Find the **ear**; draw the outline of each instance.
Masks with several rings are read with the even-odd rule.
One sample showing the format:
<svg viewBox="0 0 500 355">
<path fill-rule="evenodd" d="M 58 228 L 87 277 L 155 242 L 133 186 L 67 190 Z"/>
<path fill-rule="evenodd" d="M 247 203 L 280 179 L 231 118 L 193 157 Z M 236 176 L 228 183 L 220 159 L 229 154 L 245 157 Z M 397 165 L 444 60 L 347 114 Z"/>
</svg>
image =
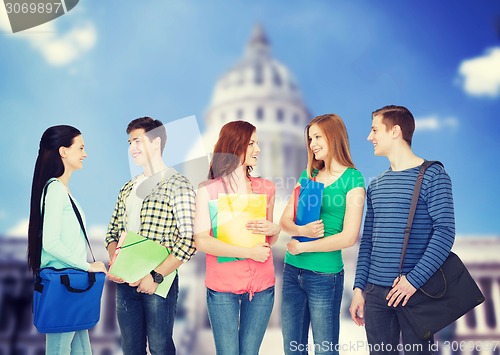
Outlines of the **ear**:
<svg viewBox="0 0 500 355">
<path fill-rule="evenodd" d="M 62 158 L 66 158 L 67 154 L 66 153 L 66 147 L 62 146 L 60 147 L 59 148 L 59 153 Z"/>
<path fill-rule="evenodd" d="M 158 149 L 159 151 L 161 148 L 161 139 L 160 137 L 156 137 L 153 141 L 152 144 L 153 142 L 154 147 Z"/>
<path fill-rule="evenodd" d="M 394 138 L 398 138 L 400 135 L 402 138 L 402 134 L 401 127 L 398 125 L 394 125 L 392 129 L 392 137 Z"/>
</svg>

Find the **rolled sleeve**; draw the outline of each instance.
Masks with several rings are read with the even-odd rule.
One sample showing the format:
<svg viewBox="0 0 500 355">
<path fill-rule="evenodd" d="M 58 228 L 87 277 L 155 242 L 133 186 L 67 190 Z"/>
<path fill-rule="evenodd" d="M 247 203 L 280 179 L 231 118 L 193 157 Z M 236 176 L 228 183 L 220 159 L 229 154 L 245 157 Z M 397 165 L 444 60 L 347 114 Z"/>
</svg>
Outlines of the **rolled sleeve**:
<svg viewBox="0 0 500 355">
<path fill-rule="evenodd" d="M 176 188 L 173 200 L 173 212 L 179 235 L 172 247 L 172 252 L 177 259 L 183 262 L 187 262 L 195 254 L 196 250 L 194 246 L 194 225 L 195 203 L 195 194 L 192 186 L 188 183 L 182 183 Z"/>
<path fill-rule="evenodd" d="M 118 242 L 121 232 L 125 230 L 123 223 L 125 215 L 125 202 L 126 196 L 130 193 L 132 186 L 132 182 L 129 182 L 123 186 L 119 193 L 118 197 L 108 228 L 105 239 L 105 247 L 107 248 L 111 242 Z"/>
</svg>

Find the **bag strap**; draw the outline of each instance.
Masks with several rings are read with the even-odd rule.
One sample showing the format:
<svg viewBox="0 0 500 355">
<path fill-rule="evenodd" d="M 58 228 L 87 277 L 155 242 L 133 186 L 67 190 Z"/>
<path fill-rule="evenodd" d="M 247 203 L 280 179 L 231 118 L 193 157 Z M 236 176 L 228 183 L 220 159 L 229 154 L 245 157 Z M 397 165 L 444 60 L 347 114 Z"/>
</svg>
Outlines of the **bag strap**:
<svg viewBox="0 0 500 355">
<path fill-rule="evenodd" d="M 87 287 L 83 289 L 75 288 L 71 286 L 70 281 L 69 275 L 65 274 L 64 274 L 60 276 L 61 284 L 63 284 L 69 292 L 76 293 L 82 293 L 87 291 L 91 289 L 95 283 L 96 281 L 96 276 L 94 272 L 89 272 L 87 273 L 89 281 L 89 282 Z"/>
<path fill-rule="evenodd" d="M 94 262 L 95 262 L 95 258 L 92 250 L 91 245 L 87 236 L 86 232 L 81 215 L 74 201 L 70 195 L 68 194 L 71 203 L 74 211 L 79 222 L 79 223 L 84 235 L 92 257 Z"/>
<path fill-rule="evenodd" d="M 79 222 L 81 228 L 83 232 L 92 256 L 94 262 L 95 262 L 95 258 L 88 238 L 86 232 L 81 215 L 76 205 L 70 195 L 68 193 L 68 196 L 72 205 L 74 211 Z M 53 182 L 57 180 L 53 178 L 53 180 L 47 183 L 44 188 L 43 193 L 43 197 L 41 217 L 41 232 L 39 236 L 40 240 L 40 252 L 41 252 L 43 237 L 43 225 L 45 210 L 45 200 L 47 192 L 49 185 Z M 38 269 L 39 271 L 40 267 L 40 265 Z"/>
<path fill-rule="evenodd" d="M 434 164 L 438 164 L 444 166 L 441 162 L 437 161 L 430 161 L 424 160 L 423 164 L 420 166 L 420 170 L 416 180 L 411 202 L 410 209 L 408 217 L 407 224 L 404 231 L 404 239 L 400 261 L 399 272 L 399 279 L 402 275 L 403 265 L 406 252 L 408 244 L 414 217 L 423 180 L 424 175 L 427 168 Z"/>
</svg>

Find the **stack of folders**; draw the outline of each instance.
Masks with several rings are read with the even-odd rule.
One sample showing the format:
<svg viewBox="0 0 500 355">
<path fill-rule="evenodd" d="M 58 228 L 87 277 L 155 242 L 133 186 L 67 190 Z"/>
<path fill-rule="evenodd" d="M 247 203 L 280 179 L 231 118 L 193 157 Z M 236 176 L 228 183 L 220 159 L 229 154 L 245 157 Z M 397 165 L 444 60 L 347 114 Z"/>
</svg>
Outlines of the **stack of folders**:
<svg viewBox="0 0 500 355">
<path fill-rule="evenodd" d="M 141 279 L 147 275 L 164 261 L 170 253 L 169 249 L 154 241 L 129 231 L 127 234 L 122 234 L 116 249 L 112 265 L 109 271 L 110 274 L 120 278 L 129 283 L 133 283 Z M 159 284 L 155 293 L 160 296 L 166 298 L 166 297 L 178 271 L 176 270 L 164 277 L 164 281 Z"/>
<path fill-rule="evenodd" d="M 209 200 L 209 207 L 213 236 L 222 241 L 233 245 L 250 248 L 262 243 L 266 243 L 266 236 L 261 234 L 255 234 L 247 230 L 246 225 L 249 220 L 266 219 L 267 199 L 267 195 L 263 194 L 232 194 L 218 193 L 218 200 Z M 236 261 L 241 259 L 233 257 L 218 257 L 218 263 Z"/>
<path fill-rule="evenodd" d="M 314 221 L 320 220 L 320 214 L 323 196 L 324 184 L 313 180 L 308 179 L 304 183 L 296 187 L 294 191 L 294 221 L 296 225 L 302 226 Z M 298 240 L 301 242 L 309 242 L 318 238 L 310 238 L 303 236 L 293 236 L 293 238 Z"/>
</svg>

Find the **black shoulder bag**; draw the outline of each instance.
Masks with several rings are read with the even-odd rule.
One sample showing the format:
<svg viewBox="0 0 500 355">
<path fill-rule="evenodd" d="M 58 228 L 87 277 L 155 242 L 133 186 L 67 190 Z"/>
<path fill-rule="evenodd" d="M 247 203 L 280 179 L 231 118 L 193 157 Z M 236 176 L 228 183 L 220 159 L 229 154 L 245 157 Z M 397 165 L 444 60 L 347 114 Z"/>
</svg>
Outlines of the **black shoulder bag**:
<svg viewBox="0 0 500 355">
<path fill-rule="evenodd" d="M 451 251 L 444 263 L 428 281 L 412 295 L 405 306 L 401 306 L 403 313 L 418 336 L 424 340 L 430 339 L 435 333 L 447 326 L 480 304 L 485 300 L 484 296 L 459 257 Z M 415 185 L 405 233 L 399 271 L 401 276 L 406 251 L 409 240 L 411 229 L 425 170 L 434 163 L 443 166 L 439 161 L 425 161 L 422 165 Z"/>
</svg>

